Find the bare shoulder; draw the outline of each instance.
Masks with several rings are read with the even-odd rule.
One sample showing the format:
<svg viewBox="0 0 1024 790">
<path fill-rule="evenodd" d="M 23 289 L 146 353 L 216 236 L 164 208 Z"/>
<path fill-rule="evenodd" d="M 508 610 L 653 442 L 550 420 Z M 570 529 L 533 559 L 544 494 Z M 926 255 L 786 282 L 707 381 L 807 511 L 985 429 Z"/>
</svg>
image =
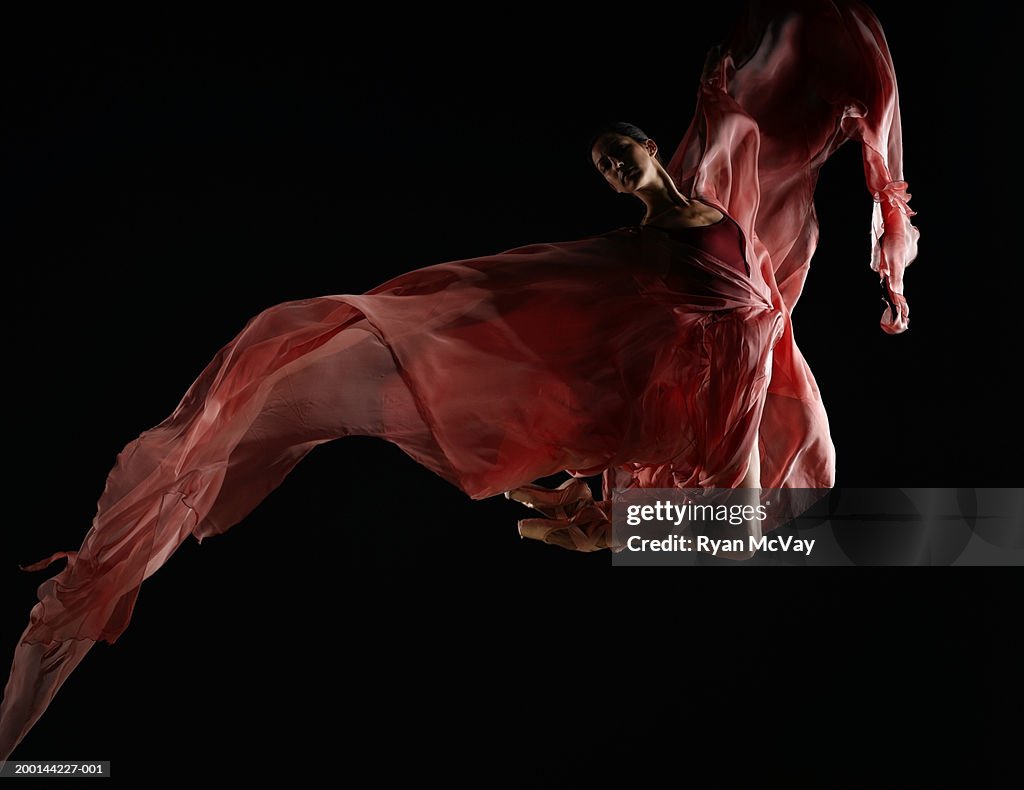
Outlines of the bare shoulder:
<svg viewBox="0 0 1024 790">
<path fill-rule="evenodd" d="M 725 215 L 718 208 L 692 197 L 691 202 L 692 213 L 690 218 L 693 225 L 698 226 L 712 224 L 716 223 L 723 219 Z"/>
</svg>

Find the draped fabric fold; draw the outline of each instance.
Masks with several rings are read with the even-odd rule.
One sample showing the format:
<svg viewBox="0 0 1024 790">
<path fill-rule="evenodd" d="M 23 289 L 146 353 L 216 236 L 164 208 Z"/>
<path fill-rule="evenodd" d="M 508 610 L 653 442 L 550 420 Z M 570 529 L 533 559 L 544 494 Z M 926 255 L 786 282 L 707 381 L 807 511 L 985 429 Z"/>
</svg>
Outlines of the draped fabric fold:
<svg viewBox="0 0 1024 790">
<path fill-rule="evenodd" d="M 795 2 L 749 5 L 730 40 L 712 51 L 699 84 L 695 117 L 667 168 L 682 192 L 726 212 L 739 227 L 744 266 L 738 267 L 652 228 L 625 227 L 583 239 L 529 245 L 497 254 L 414 269 L 362 295 L 333 295 L 277 304 L 254 317 L 210 362 L 166 420 L 125 445 L 107 479 L 91 528 L 79 550 L 58 552 L 30 569 L 66 559 L 66 567 L 43 583 L 18 646 L 0 710 L 0 760 L 7 757 L 46 708 L 65 679 L 96 641 L 114 642 L 128 625 L 142 582 L 163 565 L 190 534 L 201 540 L 237 525 L 316 445 L 354 434 L 383 438 L 475 500 L 504 493 L 540 514 L 520 522 L 521 534 L 586 552 L 610 546 L 610 492 L 633 486 L 703 489 L 735 487 L 746 474 L 751 450 L 758 447 L 764 488 L 830 488 L 834 482 L 834 451 L 818 387 L 794 340 L 791 316 L 818 239 L 812 196 L 818 169 L 843 141 L 862 142 L 868 191 L 875 201 L 870 264 L 885 286 L 893 306 L 881 320 L 887 333 L 907 329 L 902 271 L 915 259 L 918 233 L 909 220 L 895 77 L 883 33 L 871 11 L 859 3 Z M 572 476 L 555 490 L 534 482 L 561 471 Z M 601 473 L 604 497 L 596 502 L 584 477 Z"/>
</svg>

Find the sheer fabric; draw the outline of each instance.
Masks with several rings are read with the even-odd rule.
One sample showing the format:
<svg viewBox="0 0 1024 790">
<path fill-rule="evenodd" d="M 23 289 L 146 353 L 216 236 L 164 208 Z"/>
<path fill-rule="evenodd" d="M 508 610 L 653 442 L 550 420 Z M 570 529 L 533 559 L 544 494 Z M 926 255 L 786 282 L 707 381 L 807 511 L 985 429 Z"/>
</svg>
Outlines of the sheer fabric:
<svg viewBox="0 0 1024 790">
<path fill-rule="evenodd" d="M 874 15 L 860 3 L 798 2 L 750 5 L 729 41 L 712 51 L 698 86 L 695 118 L 667 167 L 683 193 L 717 207 L 741 229 L 742 257 L 723 261 L 694 237 L 629 226 L 579 240 L 540 244 L 414 270 L 361 295 L 325 296 L 274 305 L 256 316 L 214 357 L 167 419 L 125 446 L 110 474 L 82 548 L 56 554 L 28 568 L 38 570 L 63 557 L 67 566 L 43 584 L 16 652 L 0 713 L 0 759 L 6 758 L 45 709 L 63 681 L 97 640 L 113 643 L 127 627 L 142 582 L 163 565 L 190 534 L 201 540 L 238 524 L 318 444 L 351 435 L 380 436 L 476 500 L 511 491 L 541 515 L 520 522 L 521 533 L 585 551 L 609 545 L 610 490 L 617 487 L 731 488 L 744 477 L 752 448 L 760 448 L 762 487 L 828 488 L 834 484 L 834 451 L 816 383 L 794 340 L 791 318 L 819 235 L 812 202 L 816 173 L 832 152 L 847 139 L 862 142 L 868 191 L 875 201 L 870 261 L 894 306 L 882 317 L 882 329 L 895 334 L 907 328 L 902 270 L 916 257 L 917 229 L 911 225 L 902 155 L 896 82 L 884 36 Z M 555 490 L 532 481 L 565 470 L 573 476 Z M 604 498 L 595 502 L 583 476 L 601 474 Z"/>
</svg>

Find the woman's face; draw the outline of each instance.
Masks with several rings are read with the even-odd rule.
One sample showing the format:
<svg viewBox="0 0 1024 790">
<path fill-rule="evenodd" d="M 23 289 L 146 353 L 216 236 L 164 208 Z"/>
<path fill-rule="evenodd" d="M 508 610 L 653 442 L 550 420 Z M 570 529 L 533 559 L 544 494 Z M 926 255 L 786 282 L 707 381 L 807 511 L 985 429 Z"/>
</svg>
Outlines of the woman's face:
<svg viewBox="0 0 1024 790">
<path fill-rule="evenodd" d="M 599 137 L 592 149 L 592 161 L 597 169 L 618 193 L 632 193 L 656 177 L 655 155 L 658 149 L 654 141 L 649 139 L 643 144 L 628 136 L 610 132 Z"/>
</svg>

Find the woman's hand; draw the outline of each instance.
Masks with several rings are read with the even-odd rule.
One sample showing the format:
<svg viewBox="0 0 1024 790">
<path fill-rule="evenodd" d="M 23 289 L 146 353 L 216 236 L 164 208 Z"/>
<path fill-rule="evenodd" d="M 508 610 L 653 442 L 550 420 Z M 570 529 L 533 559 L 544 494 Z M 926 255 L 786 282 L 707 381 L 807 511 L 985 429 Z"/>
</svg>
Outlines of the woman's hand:
<svg viewBox="0 0 1024 790">
<path fill-rule="evenodd" d="M 880 322 L 882 329 L 889 334 L 899 334 L 906 330 L 908 326 L 909 309 L 906 300 L 901 294 L 891 294 L 885 277 L 879 282 L 882 290 L 882 300 L 885 305 L 886 309 Z"/>
</svg>

